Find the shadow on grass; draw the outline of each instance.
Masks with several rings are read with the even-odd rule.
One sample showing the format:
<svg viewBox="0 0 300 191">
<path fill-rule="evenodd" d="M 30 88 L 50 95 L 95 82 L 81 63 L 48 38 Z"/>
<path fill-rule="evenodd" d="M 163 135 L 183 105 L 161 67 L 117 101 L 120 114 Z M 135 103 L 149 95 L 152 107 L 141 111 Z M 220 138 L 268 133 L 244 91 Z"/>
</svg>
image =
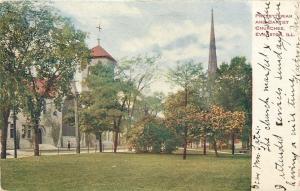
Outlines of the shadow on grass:
<svg viewBox="0 0 300 191">
<path fill-rule="evenodd" d="M 203 153 L 199 152 L 190 152 L 192 153 L 187 153 L 187 157 L 197 157 L 202 156 L 200 157 L 215 158 L 223 159 L 221 158 L 228 159 L 250 159 L 252 155 L 248 154 L 236 154 L 234 155 L 230 154 L 220 153 L 219 152 L 218 157 L 212 152 L 208 152 L 205 156 Z M 143 152 L 120 152 L 114 153 L 115 152 L 110 152 L 94 153 L 97 154 L 117 154 L 132 155 L 152 155 L 171 156 L 175 156 L 182 157 L 183 154 L 179 151 L 177 151 L 173 153 L 161 153 Z M 84 155 L 87 154 L 89 153 L 84 153 Z"/>
</svg>

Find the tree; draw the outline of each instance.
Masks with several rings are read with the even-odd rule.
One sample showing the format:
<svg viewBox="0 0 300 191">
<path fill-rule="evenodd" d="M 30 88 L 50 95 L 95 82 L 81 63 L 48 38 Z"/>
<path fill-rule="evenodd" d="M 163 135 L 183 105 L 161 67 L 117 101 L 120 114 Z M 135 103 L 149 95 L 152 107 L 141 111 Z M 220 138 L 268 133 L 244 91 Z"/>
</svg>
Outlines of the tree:
<svg viewBox="0 0 300 191">
<path fill-rule="evenodd" d="M 96 113 L 92 113 L 88 108 L 80 112 L 80 127 L 82 131 L 88 134 L 88 135 L 92 133 L 99 137 L 99 151 L 102 152 L 102 132 L 108 130 L 106 129 L 107 125 L 103 119 L 99 119 L 99 116 L 97 115 L 92 115 Z"/>
<path fill-rule="evenodd" d="M 224 63 L 221 65 L 216 77 L 215 85 L 213 95 L 215 103 L 230 111 L 244 111 L 246 115 L 246 121 L 243 127 L 242 134 L 243 142 L 247 143 L 248 149 L 251 138 L 251 134 L 252 102 L 252 72 L 251 65 L 247 62 L 245 57 L 235 57 L 231 59 L 230 64 Z"/>
<path fill-rule="evenodd" d="M 198 118 L 200 112 L 197 107 L 196 107 L 190 103 L 189 105 L 185 106 L 185 99 L 184 101 L 185 93 L 182 91 L 180 91 L 175 94 L 168 96 L 164 104 L 164 110 L 165 122 L 166 126 L 174 131 L 185 149 L 183 154 L 186 155 L 187 144 L 194 142 L 200 138 L 200 134 L 202 126 L 201 119 Z M 183 158 L 184 159 L 187 157 Z"/>
<path fill-rule="evenodd" d="M 118 91 L 117 95 L 114 100 L 116 108 L 115 112 L 111 112 L 111 116 L 113 117 L 113 126 L 112 130 L 114 133 L 114 152 L 116 152 L 118 144 L 119 134 L 121 132 L 122 128 L 127 127 L 127 132 L 132 127 L 133 122 L 137 121 L 135 118 L 136 105 L 138 98 L 140 98 L 143 90 L 151 84 L 154 77 L 157 61 L 157 57 L 142 56 L 138 56 L 130 59 L 126 59 L 122 60 L 118 66 L 116 67 L 114 79 L 114 88 Z"/>
<path fill-rule="evenodd" d="M 209 137 L 213 145 L 216 156 L 218 156 L 217 147 L 217 140 L 222 138 L 223 137 L 224 137 L 226 129 L 226 125 L 228 121 L 228 113 L 221 107 L 214 105 L 213 104 L 208 112 L 204 114 L 204 121 L 205 119 L 209 127 Z"/>
<path fill-rule="evenodd" d="M 90 74 L 86 80 L 85 84 L 86 83 L 89 89 L 89 91 L 84 94 L 82 101 L 82 106 L 86 106 L 83 110 L 83 118 L 84 125 L 86 129 L 93 129 L 100 133 L 106 130 L 110 130 L 115 133 L 114 140 L 114 152 L 118 151 L 117 150 L 118 142 L 118 136 L 121 130 L 121 123 L 123 116 L 127 113 L 126 106 L 127 96 L 126 83 L 125 83 L 115 76 L 114 65 L 103 64 L 100 62 L 95 65 L 90 67 Z"/>
<path fill-rule="evenodd" d="M 15 3 L 8 2 L 4 2 L 0 4 L 0 109 L 2 125 L 1 126 L 1 158 L 6 158 L 6 147 L 7 137 L 8 119 L 10 115 L 12 108 L 16 113 L 19 109 L 16 107 L 20 105 L 20 93 L 24 92 L 24 88 L 21 83 L 23 74 L 25 74 L 24 69 L 25 71 L 27 57 L 25 55 L 28 50 L 29 46 L 25 45 L 28 45 L 32 39 L 29 35 L 33 36 L 34 35 L 29 33 L 32 32 L 24 29 L 28 28 L 29 22 L 24 22 L 24 18 L 29 16 L 28 7 L 27 3 L 13 2 Z"/>
<path fill-rule="evenodd" d="M 164 95 L 162 93 L 154 92 L 153 95 L 147 96 L 140 96 L 140 98 L 136 103 L 136 107 L 135 122 L 133 128 L 130 128 L 127 134 L 127 138 L 131 148 L 132 147 L 138 152 L 153 152 L 158 153 L 163 152 L 170 153 L 175 150 L 179 142 L 176 134 L 174 130 L 166 126 L 165 121 L 160 117 L 163 110 L 163 103 L 162 103 Z"/>
<path fill-rule="evenodd" d="M 27 113 L 33 125 L 35 141 L 34 155 L 39 155 L 38 134 L 39 125 L 42 109 L 46 99 L 54 99 L 55 103 L 59 106 L 63 96 L 70 90 L 69 84 L 73 77 L 79 63 L 82 67 L 88 63 L 89 51 L 84 42 L 86 35 L 80 31 L 76 30 L 68 20 L 60 16 L 54 12 L 53 8 L 41 6 L 27 2 L 10 2 L 2 3 L 0 7 L 1 17 L 0 42 L 1 50 L 5 55 L 9 55 L 10 59 L 2 63 L 1 70 L 15 77 L 15 81 L 19 82 L 26 89 L 22 93 L 24 100 L 24 106 L 23 110 Z"/>
<path fill-rule="evenodd" d="M 177 67 L 175 69 L 171 69 L 168 74 L 168 79 L 177 86 L 182 89 L 181 96 L 177 96 L 177 99 L 180 104 L 178 105 L 181 109 L 177 107 L 176 107 L 182 114 L 179 115 L 184 115 L 184 113 L 187 113 L 187 109 L 190 103 L 189 102 L 190 95 L 195 88 L 195 85 L 202 84 L 201 82 L 204 80 L 204 75 L 202 65 L 201 63 L 195 63 L 192 61 L 186 61 L 182 63 L 177 63 Z M 183 132 L 182 134 L 183 138 L 183 145 L 184 149 L 183 154 L 183 158 L 185 161 L 186 157 L 188 138 L 188 124 L 184 121 L 180 126 Z"/>
<path fill-rule="evenodd" d="M 134 148 L 136 152 L 148 152 L 159 153 L 163 152 L 168 153 L 172 153 L 176 148 L 178 144 L 178 140 L 175 132 L 171 129 L 166 127 L 163 120 L 161 118 L 149 115 L 141 120 L 135 124 L 134 128 L 131 129 L 129 133 L 129 141 L 130 145 Z"/>
<path fill-rule="evenodd" d="M 216 156 L 218 156 L 217 147 L 217 141 L 221 141 L 227 136 L 225 135 L 229 135 L 231 136 L 232 146 L 232 154 L 234 154 L 234 149 L 235 135 L 240 132 L 245 122 L 245 113 L 240 111 L 236 111 L 232 112 L 231 111 L 227 111 L 222 107 L 216 105 L 212 105 L 209 111 L 204 112 L 200 112 L 193 116 L 193 118 L 195 118 L 199 121 L 201 121 L 206 124 L 208 128 L 208 132 L 209 138 L 213 145 Z"/>
<path fill-rule="evenodd" d="M 16 81 L 11 77 L 4 73 L 0 73 L 0 106 L 1 120 L 0 118 L 1 124 L 1 158 L 4 159 L 6 158 L 7 137 L 8 121 L 11 111 L 16 100 L 15 101 L 16 97 L 15 91 L 17 90 L 16 85 Z"/>
<path fill-rule="evenodd" d="M 142 56 L 140 55 L 135 57 L 122 59 L 118 68 L 117 75 L 119 75 L 122 80 L 127 83 L 128 91 L 126 106 L 128 109 L 129 124 L 131 125 L 131 121 L 132 121 L 134 117 L 137 99 L 142 93 L 146 88 L 148 88 L 155 78 L 155 71 L 157 70 L 157 66 L 158 56 L 146 56 L 148 55 Z"/>
<path fill-rule="evenodd" d="M 232 155 L 236 154 L 235 153 L 235 140 L 236 134 L 240 133 L 242 130 L 244 126 L 245 122 L 245 112 L 237 111 L 233 111 L 235 112 L 229 112 L 227 113 L 228 115 L 227 129 L 231 136 L 231 143 Z"/>
<path fill-rule="evenodd" d="M 80 119 L 80 127 L 82 131 L 89 134 L 91 133 L 95 134 L 96 137 L 98 137 L 99 143 L 99 151 L 102 152 L 103 150 L 102 144 L 103 146 L 102 139 L 102 132 L 111 130 L 111 121 L 107 115 L 108 107 L 107 109 L 105 105 L 100 104 L 99 99 L 103 99 L 102 94 L 91 94 L 91 92 L 83 92 L 80 99 L 80 115 L 79 113 Z"/>
<path fill-rule="evenodd" d="M 197 134 L 199 134 L 199 140 L 195 140 L 199 142 L 202 138 L 203 144 L 203 154 L 206 155 L 207 145 L 207 137 L 208 129 L 207 124 L 203 121 L 201 117 L 203 113 L 209 111 L 210 107 L 211 103 L 212 105 L 210 90 L 211 86 L 213 86 L 213 83 L 211 82 L 212 78 L 207 78 L 209 77 L 206 76 L 202 77 L 202 80 L 196 82 L 193 87 L 190 94 L 190 101 L 194 106 L 196 110 L 197 108 L 197 114 L 196 118 L 194 118 L 195 121 L 198 126 L 202 127 L 198 129 L 201 131 Z"/>
<path fill-rule="evenodd" d="M 135 57 L 129 58 L 123 58 L 119 64 L 116 68 L 115 77 L 120 83 L 120 89 L 122 97 L 119 98 L 121 104 L 122 116 L 116 117 L 114 124 L 115 139 L 114 141 L 116 145 L 119 134 L 115 132 L 119 132 L 122 127 L 127 132 L 131 130 L 135 123 L 139 121 L 142 117 L 141 113 L 137 112 L 141 110 L 141 101 L 139 100 L 144 100 L 143 92 L 146 90 L 153 81 L 157 67 L 158 56 L 142 56 L 140 55 Z"/>
<path fill-rule="evenodd" d="M 145 117 L 150 116 L 157 117 L 163 110 L 163 106 L 164 94 L 160 92 L 155 92 L 151 95 L 143 95 L 139 96 L 139 98 L 136 102 L 136 108 L 135 106 L 136 113 L 134 116 L 135 122 L 138 122 Z"/>
</svg>

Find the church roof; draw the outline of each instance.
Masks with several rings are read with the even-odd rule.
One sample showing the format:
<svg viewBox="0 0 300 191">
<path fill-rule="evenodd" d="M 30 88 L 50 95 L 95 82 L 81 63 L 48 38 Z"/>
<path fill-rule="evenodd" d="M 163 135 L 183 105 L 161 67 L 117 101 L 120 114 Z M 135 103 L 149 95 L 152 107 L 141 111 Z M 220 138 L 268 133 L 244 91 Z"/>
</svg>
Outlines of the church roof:
<svg viewBox="0 0 300 191">
<path fill-rule="evenodd" d="M 91 49 L 91 54 L 93 58 L 106 58 L 111 60 L 115 62 L 117 61 L 103 48 L 99 45 L 97 45 L 97 46 Z"/>
</svg>

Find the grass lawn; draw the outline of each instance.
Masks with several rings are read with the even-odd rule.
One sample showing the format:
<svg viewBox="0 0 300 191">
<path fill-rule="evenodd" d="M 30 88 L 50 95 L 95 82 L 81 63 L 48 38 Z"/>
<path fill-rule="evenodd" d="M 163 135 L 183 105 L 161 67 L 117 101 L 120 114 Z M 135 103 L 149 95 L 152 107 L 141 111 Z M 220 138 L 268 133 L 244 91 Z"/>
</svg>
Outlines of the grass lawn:
<svg viewBox="0 0 300 191">
<path fill-rule="evenodd" d="M 42 190 L 57 191 L 69 190 L 88 191 L 96 190 L 103 191 L 165 191 L 170 190 L 179 191 L 245 191 L 250 190 L 250 156 L 237 156 L 221 155 L 218 159 L 212 155 L 205 156 L 201 155 L 189 155 L 186 161 L 182 160 L 182 155 L 130 154 L 97 153 L 97 154 L 68 155 L 32 157 L 17 159 L 1 160 L 2 176 L 2 187 L 7 190 L 13 190 L 44 191 Z"/>
</svg>

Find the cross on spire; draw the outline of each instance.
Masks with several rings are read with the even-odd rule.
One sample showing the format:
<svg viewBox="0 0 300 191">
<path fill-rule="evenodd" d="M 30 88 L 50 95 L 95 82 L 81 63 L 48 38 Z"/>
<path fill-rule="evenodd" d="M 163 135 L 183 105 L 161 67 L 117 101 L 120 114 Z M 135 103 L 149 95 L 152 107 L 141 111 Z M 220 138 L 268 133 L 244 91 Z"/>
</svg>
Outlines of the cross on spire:
<svg viewBox="0 0 300 191">
<path fill-rule="evenodd" d="M 102 29 L 100 24 L 96 27 L 99 31 L 100 33 L 101 30 Z"/>
<path fill-rule="evenodd" d="M 101 25 L 100 24 L 96 27 L 99 31 L 99 34 L 102 29 Z M 98 36 L 97 40 L 99 47 L 100 45 L 100 38 Z"/>
</svg>

